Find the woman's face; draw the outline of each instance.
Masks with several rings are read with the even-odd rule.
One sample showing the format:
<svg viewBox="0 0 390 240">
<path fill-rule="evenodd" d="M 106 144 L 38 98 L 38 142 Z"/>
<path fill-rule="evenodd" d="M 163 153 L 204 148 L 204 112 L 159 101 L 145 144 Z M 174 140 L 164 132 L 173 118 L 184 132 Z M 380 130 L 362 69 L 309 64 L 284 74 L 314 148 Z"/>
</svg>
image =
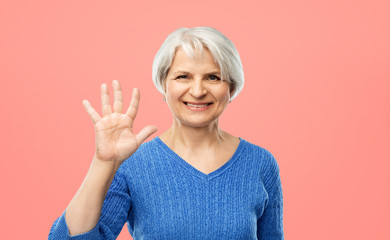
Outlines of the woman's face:
<svg viewBox="0 0 390 240">
<path fill-rule="evenodd" d="M 195 127 L 203 127 L 215 123 L 226 107 L 230 99 L 230 92 L 229 83 L 221 79 L 220 70 L 209 50 L 204 47 L 204 55 L 203 59 L 194 59 L 187 55 L 182 48 L 178 48 L 165 81 L 165 94 L 166 100 L 176 120 L 185 125 Z"/>
</svg>

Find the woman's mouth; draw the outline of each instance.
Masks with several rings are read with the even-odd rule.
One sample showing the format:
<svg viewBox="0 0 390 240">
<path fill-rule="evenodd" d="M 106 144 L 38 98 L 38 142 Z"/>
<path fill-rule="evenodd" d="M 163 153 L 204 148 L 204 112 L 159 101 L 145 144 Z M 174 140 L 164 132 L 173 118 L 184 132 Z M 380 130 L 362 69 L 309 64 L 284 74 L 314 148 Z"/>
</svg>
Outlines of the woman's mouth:
<svg viewBox="0 0 390 240">
<path fill-rule="evenodd" d="M 208 109 L 211 104 L 212 106 L 212 103 L 197 103 L 183 102 L 186 106 L 189 109 L 193 111 L 202 111 Z"/>
<path fill-rule="evenodd" d="M 200 104 L 194 104 L 186 102 L 184 103 L 188 106 L 202 108 L 200 107 L 205 107 L 211 104 L 212 103 Z"/>
</svg>

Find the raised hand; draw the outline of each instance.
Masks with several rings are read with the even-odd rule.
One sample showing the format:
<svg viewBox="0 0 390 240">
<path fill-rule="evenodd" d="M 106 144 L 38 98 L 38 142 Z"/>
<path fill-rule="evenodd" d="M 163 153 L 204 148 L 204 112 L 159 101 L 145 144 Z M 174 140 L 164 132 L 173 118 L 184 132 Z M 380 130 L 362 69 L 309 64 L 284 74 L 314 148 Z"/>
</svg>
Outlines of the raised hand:
<svg viewBox="0 0 390 240">
<path fill-rule="evenodd" d="M 132 98 L 130 105 L 125 114 L 123 114 L 123 100 L 121 87 L 119 81 L 115 80 L 112 83 L 114 92 L 114 96 L 113 111 L 112 111 L 109 98 L 108 88 L 106 84 L 101 84 L 101 94 L 102 110 L 103 116 L 101 117 L 87 100 L 83 100 L 83 105 L 90 116 L 93 122 L 95 129 L 95 142 L 96 146 L 95 153 L 95 159 L 105 162 L 111 162 L 116 169 L 129 157 L 136 151 L 143 141 L 155 132 L 157 131 L 157 127 L 152 125 L 146 126 L 137 135 L 133 131 L 133 124 L 136 117 L 140 99 L 140 91 L 136 88 L 133 89 Z"/>
</svg>

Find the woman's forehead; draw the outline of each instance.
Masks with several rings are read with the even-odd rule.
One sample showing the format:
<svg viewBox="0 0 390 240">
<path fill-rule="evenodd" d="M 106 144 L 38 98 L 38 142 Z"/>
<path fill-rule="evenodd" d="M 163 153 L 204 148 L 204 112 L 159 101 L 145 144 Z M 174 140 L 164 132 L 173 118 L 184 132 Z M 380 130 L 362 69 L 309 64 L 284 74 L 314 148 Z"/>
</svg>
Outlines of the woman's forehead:
<svg viewBox="0 0 390 240">
<path fill-rule="evenodd" d="M 189 56 L 182 48 L 179 48 L 176 52 L 171 65 L 170 70 L 172 70 L 171 73 L 175 72 L 175 73 L 180 71 L 183 72 L 191 72 L 191 70 L 205 70 L 211 72 L 219 72 L 220 70 L 214 59 L 214 58 L 209 50 L 205 48 L 202 57 L 199 52 L 200 51 L 196 52 L 196 57 Z"/>
</svg>

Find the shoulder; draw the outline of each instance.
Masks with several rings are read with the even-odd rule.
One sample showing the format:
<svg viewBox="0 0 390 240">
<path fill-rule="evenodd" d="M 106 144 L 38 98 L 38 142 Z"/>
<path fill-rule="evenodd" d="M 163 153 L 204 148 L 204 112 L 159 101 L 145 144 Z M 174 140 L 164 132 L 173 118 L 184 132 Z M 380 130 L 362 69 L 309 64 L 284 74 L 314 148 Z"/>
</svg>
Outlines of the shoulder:
<svg viewBox="0 0 390 240">
<path fill-rule="evenodd" d="M 279 177 L 279 165 L 276 159 L 272 153 L 267 149 L 262 147 L 243 139 L 245 147 L 245 156 L 251 158 L 259 164 L 260 169 L 263 180 L 265 184 L 272 184 L 272 183 L 275 179 Z"/>
<path fill-rule="evenodd" d="M 276 160 L 273 154 L 268 150 L 267 149 L 248 141 L 249 140 L 242 139 L 242 140 L 246 153 L 247 156 L 252 156 L 250 157 L 256 158 L 260 161 L 261 161 L 267 165 L 273 165 L 277 164 Z"/>
</svg>

